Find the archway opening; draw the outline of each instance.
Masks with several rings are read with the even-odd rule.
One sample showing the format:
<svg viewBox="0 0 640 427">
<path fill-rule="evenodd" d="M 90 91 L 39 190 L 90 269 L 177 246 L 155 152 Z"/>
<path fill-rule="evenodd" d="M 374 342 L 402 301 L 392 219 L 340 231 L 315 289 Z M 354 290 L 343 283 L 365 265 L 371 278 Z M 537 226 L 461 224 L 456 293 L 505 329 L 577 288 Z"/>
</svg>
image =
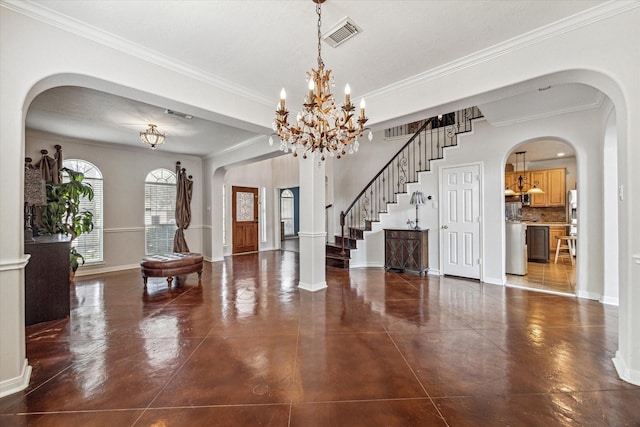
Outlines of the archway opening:
<svg viewBox="0 0 640 427">
<path fill-rule="evenodd" d="M 505 269 L 508 286 L 521 287 L 545 292 L 575 295 L 578 287 L 576 269 L 578 258 L 576 247 L 579 231 L 577 200 L 578 192 L 576 151 L 569 143 L 555 138 L 541 138 L 520 143 L 509 153 L 505 162 Z"/>
</svg>

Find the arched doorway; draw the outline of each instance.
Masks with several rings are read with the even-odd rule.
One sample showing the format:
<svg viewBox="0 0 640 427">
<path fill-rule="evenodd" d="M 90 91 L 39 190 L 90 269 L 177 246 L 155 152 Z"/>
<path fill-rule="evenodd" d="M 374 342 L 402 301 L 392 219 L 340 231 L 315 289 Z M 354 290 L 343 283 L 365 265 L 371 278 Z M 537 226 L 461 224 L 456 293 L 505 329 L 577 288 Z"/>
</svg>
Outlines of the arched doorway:
<svg viewBox="0 0 640 427">
<path fill-rule="evenodd" d="M 521 287 L 545 292 L 575 295 L 577 287 L 576 266 L 578 255 L 575 249 L 578 236 L 577 181 L 577 164 L 575 151 L 569 143 L 553 138 L 545 138 L 521 143 L 509 153 L 505 163 L 505 269 L 508 286 Z"/>
</svg>

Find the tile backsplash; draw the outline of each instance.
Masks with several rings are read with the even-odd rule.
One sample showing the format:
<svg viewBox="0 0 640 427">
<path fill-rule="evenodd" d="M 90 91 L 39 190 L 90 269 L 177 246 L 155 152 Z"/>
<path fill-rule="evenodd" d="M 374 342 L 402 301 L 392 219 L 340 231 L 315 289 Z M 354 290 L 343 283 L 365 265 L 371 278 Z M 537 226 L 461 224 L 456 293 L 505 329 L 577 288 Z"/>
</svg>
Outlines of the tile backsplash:
<svg viewBox="0 0 640 427">
<path fill-rule="evenodd" d="M 532 207 L 522 206 L 522 221 L 554 222 L 566 222 L 567 220 L 566 207 Z"/>
</svg>

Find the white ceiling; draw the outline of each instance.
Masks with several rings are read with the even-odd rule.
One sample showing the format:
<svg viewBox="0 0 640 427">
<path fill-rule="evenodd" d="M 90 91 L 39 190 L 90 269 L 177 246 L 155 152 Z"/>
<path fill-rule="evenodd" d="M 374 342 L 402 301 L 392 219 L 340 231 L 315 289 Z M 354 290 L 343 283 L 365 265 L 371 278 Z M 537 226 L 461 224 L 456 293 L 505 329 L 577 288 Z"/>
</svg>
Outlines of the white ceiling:
<svg viewBox="0 0 640 427">
<path fill-rule="evenodd" d="M 202 73 L 258 102 L 276 105 L 281 87 L 287 87 L 289 105 L 297 105 L 306 92 L 305 73 L 317 64 L 315 4 L 311 0 L 143 1 L 96 0 L 92 1 L 49 0 L 45 2 L 6 0 L 16 10 L 25 9 L 31 15 L 67 28 L 81 29 L 78 33 L 100 35 L 101 40 L 112 41 L 114 46 L 128 45 Z M 327 30 L 347 15 L 364 31 L 335 49 L 322 43 L 322 56 L 327 68 L 332 69 L 336 79 L 336 99 L 348 79 L 354 100 L 455 60 L 564 19 L 606 2 L 583 0 L 529 0 L 509 1 L 493 0 L 437 1 L 327 0 L 322 7 L 323 30 Z M 150 105 L 113 95 L 82 88 L 63 87 L 49 90 L 36 98 L 28 111 L 27 127 L 80 138 L 112 143 L 139 145 L 138 133 L 154 122 L 167 136 L 167 142 L 160 150 L 206 156 L 244 144 L 259 135 L 253 132 L 198 118 L 187 120 L 163 114 L 168 105 Z M 480 106 L 490 121 L 502 124 L 544 114 L 545 110 L 592 103 L 598 94 L 576 85 L 555 91 L 553 101 L 544 101 L 545 92 L 532 94 L 540 98 L 536 102 L 519 103 L 520 109 L 511 108 L 517 97 Z"/>
</svg>

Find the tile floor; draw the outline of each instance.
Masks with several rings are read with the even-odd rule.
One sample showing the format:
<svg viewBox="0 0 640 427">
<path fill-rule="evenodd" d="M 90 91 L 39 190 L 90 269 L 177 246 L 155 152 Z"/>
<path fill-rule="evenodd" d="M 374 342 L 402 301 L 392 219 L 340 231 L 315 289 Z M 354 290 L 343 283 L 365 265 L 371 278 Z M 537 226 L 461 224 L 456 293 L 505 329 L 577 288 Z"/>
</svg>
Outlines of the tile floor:
<svg viewBox="0 0 640 427">
<path fill-rule="evenodd" d="M 507 275 L 507 283 L 508 285 L 549 292 L 555 292 L 575 295 L 576 291 L 576 270 L 569 258 L 559 258 L 557 264 L 552 262 L 546 263 L 528 262 L 527 269 L 527 275 L 523 276 L 515 275 Z"/>
<path fill-rule="evenodd" d="M 143 292 L 141 278 L 136 270 L 79 278 L 72 288 L 72 312 L 70 318 L 27 327 L 27 355 L 33 370 L 30 386 L 22 392 L 0 399 L 0 426 L 460 426 L 640 426 L 640 388 L 619 380 L 611 360 L 617 347 L 617 309 L 597 302 L 457 279 L 384 272 L 380 269 L 341 270 L 327 267 L 327 289 L 314 293 L 297 290 L 298 254 L 290 251 L 273 251 L 226 258 L 223 262 L 206 263 L 201 288 L 192 274 L 179 287 L 168 291 L 164 279 L 151 279 L 147 293 Z"/>
</svg>

